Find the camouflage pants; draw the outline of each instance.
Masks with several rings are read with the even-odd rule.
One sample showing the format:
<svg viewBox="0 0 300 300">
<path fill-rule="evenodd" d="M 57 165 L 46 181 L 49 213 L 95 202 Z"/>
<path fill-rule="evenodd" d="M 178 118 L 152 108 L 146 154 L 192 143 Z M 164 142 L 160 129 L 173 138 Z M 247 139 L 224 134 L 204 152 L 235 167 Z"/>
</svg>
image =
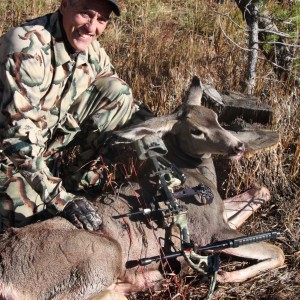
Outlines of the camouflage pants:
<svg viewBox="0 0 300 300">
<path fill-rule="evenodd" d="M 64 185 L 68 191 L 83 189 L 98 183 L 99 176 L 99 172 L 88 164 L 99 154 L 99 150 L 107 134 L 116 128 L 125 124 L 139 108 L 133 101 L 131 90 L 124 82 L 117 78 L 108 77 L 97 79 L 93 85 L 75 100 L 68 111 L 65 116 L 57 126 L 51 139 L 48 143 L 47 153 L 50 153 L 45 159 L 50 171 L 53 171 L 53 162 L 58 161 L 54 159 L 71 141 L 81 145 L 81 151 L 74 164 L 69 167 L 66 171 L 65 181 Z M 13 226 L 20 227 L 32 222 L 38 215 L 42 214 L 46 211 L 46 205 L 42 201 L 40 197 L 8 160 L 0 151 L 0 230 Z M 57 184 L 63 184 L 60 179 Z"/>
</svg>

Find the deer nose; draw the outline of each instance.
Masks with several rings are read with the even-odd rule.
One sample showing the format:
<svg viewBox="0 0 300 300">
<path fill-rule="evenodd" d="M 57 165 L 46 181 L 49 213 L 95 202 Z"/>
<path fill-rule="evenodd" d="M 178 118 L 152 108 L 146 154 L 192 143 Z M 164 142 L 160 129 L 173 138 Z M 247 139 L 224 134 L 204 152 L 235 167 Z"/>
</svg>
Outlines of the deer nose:
<svg viewBox="0 0 300 300">
<path fill-rule="evenodd" d="M 245 150 L 245 148 L 244 143 L 240 142 L 239 141 L 238 145 L 233 148 L 233 149 L 236 154 L 240 154 L 244 152 Z"/>
</svg>

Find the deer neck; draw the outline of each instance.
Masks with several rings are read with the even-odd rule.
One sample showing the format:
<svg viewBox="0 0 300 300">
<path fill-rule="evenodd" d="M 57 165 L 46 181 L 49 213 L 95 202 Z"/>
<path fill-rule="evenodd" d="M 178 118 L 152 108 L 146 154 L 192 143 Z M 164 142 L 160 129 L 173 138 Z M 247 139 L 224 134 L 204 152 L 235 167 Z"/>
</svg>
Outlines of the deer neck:
<svg viewBox="0 0 300 300">
<path fill-rule="evenodd" d="M 165 136 L 164 141 L 168 150 L 168 157 L 172 158 L 172 162 L 177 162 L 178 166 L 190 168 L 197 167 L 201 164 L 206 160 L 211 160 L 211 156 L 210 154 L 206 154 L 204 153 L 199 156 L 195 157 L 188 154 L 184 151 L 182 149 L 176 138 L 177 137 L 172 134 L 170 134 Z"/>
<path fill-rule="evenodd" d="M 179 144 L 174 135 L 170 134 L 165 137 L 164 140 L 168 150 L 167 158 L 184 172 L 185 172 L 185 168 L 189 173 L 191 169 L 193 169 L 205 177 L 209 180 L 217 187 L 217 182 L 215 169 L 213 161 L 211 155 L 205 153 L 200 156 L 194 157 L 189 155 L 182 150 Z"/>
</svg>

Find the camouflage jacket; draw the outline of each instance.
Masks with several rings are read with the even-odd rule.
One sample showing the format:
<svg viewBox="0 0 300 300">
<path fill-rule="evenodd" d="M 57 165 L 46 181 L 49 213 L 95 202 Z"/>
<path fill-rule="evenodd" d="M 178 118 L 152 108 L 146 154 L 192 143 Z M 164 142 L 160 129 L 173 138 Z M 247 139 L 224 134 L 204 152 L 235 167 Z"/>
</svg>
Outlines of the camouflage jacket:
<svg viewBox="0 0 300 300">
<path fill-rule="evenodd" d="M 57 210 L 62 210 L 66 202 L 72 199 L 73 195 L 67 193 L 63 187 L 60 178 L 53 177 L 46 163 L 45 158 L 53 132 L 59 128 L 68 132 L 70 139 L 80 130 L 76 120 L 68 112 L 69 107 L 76 98 L 92 84 L 97 77 L 104 76 L 116 76 L 107 54 L 98 41 L 94 41 L 85 52 L 79 53 L 76 61 L 68 54 L 64 41 L 59 18 L 59 11 L 28 22 L 11 30 L 0 38 L 0 147 L 3 152 L 31 186 L 40 196 L 44 203 L 52 202 Z"/>
</svg>

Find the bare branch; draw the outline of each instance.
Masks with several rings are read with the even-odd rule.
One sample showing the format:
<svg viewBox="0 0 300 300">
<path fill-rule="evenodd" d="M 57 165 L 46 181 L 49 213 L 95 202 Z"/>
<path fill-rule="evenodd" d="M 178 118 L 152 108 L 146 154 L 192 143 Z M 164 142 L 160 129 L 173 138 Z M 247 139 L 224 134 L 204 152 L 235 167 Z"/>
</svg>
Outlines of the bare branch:
<svg viewBox="0 0 300 300">
<path fill-rule="evenodd" d="M 243 50 L 249 52 L 247 51 L 251 51 L 247 48 L 244 48 L 237 43 L 231 38 L 228 36 L 224 30 L 220 21 L 220 16 L 219 19 L 218 17 L 219 21 L 220 28 L 225 37 L 232 43 L 239 48 Z"/>
<path fill-rule="evenodd" d="M 260 27 L 259 32 L 269 33 L 267 34 L 272 34 L 282 37 L 289 38 L 294 39 L 292 38 L 297 38 L 297 36 L 292 36 L 282 32 L 270 30 L 262 28 L 261 29 Z"/>
<path fill-rule="evenodd" d="M 216 13 L 217 15 L 226 17 L 227 18 L 235 25 L 240 29 L 244 31 L 248 31 L 248 30 L 242 27 L 229 16 L 229 14 L 227 14 L 221 13 L 213 9 L 212 8 L 212 12 Z"/>
<path fill-rule="evenodd" d="M 259 60 L 268 62 L 269 63 L 273 66 L 286 72 L 292 73 L 293 72 L 289 69 L 287 69 L 282 66 L 275 63 L 275 62 L 268 59 L 264 57 L 258 57 Z"/>
<path fill-rule="evenodd" d="M 259 28 L 258 31 L 261 32 L 267 33 L 269 34 L 273 34 L 282 37 L 289 38 L 294 39 L 292 38 L 297 38 L 297 36 L 292 36 L 288 34 L 281 32 L 267 29 L 263 28 Z M 218 15 L 221 16 L 228 18 L 234 25 L 245 32 L 249 32 L 250 30 L 247 29 L 242 27 L 229 16 L 229 14 L 225 14 L 220 12 L 213 9 L 212 8 L 212 12 L 213 12 Z"/>
<path fill-rule="evenodd" d="M 276 41 L 272 42 L 260 42 L 260 41 L 257 43 L 261 44 L 265 45 L 263 44 L 278 45 L 283 45 L 289 47 L 291 47 L 300 48 L 300 45 L 285 43 Z"/>
</svg>

